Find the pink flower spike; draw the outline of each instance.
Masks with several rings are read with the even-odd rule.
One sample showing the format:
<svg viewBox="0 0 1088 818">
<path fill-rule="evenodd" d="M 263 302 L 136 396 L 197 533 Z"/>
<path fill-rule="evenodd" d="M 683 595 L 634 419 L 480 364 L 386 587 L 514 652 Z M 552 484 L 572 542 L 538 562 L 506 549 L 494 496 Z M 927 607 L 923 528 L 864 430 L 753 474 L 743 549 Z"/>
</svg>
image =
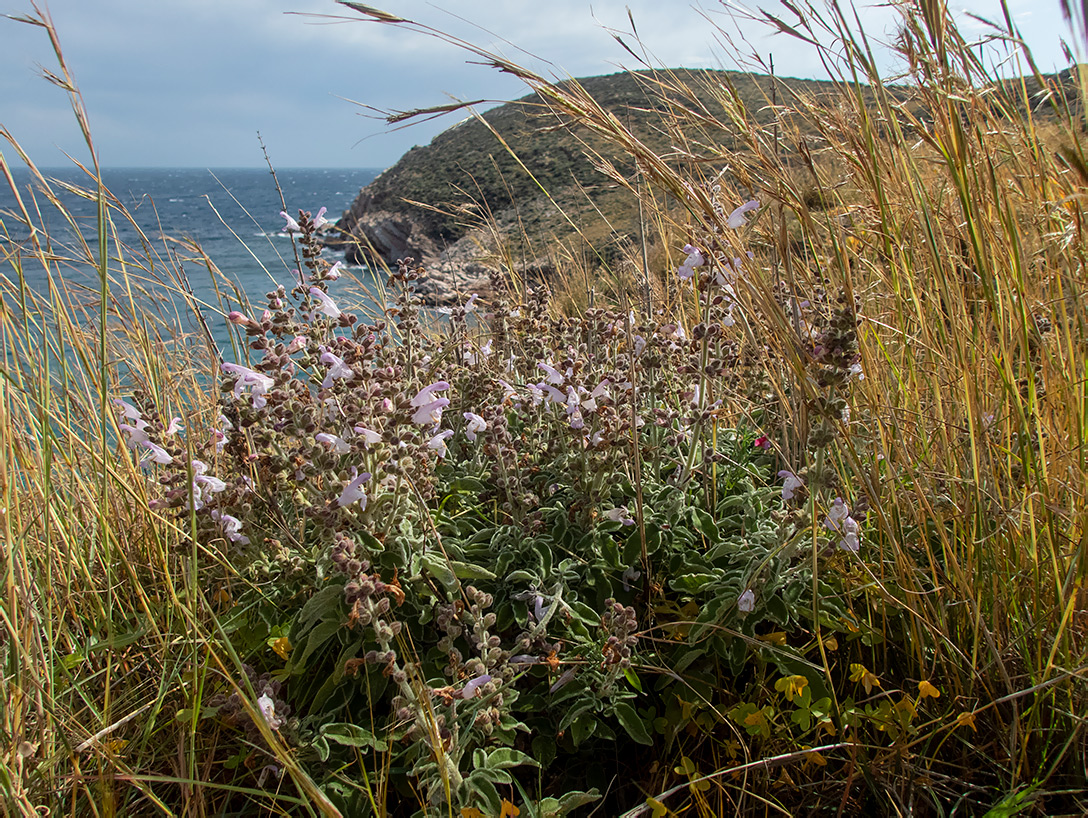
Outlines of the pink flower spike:
<svg viewBox="0 0 1088 818">
<path fill-rule="evenodd" d="M 758 209 L 760 205 L 759 201 L 754 199 L 745 203 L 733 211 L 728 218 L 726 226 L 731 229 L 737 229 L 744 226 L 746 222 L 745 214 Z"/>
<path fill-rule="evenodd" d="M 448 453 L 446 440 L 454 434 L 453 430 L 446 430 L 432 437 L 426 445 L 429 448 L 436 451 L 439 458 L 445 458 Z"/>
<path fill-rule="evenodd" d="M 324 215 L 327 211 L 327 207 L 321 207 L 321 208 L 313 219 L 314 230 L 319 230 L 329 223 L 329 220 L 325 219 Z"/>
<path fill-rule="evenodd" d="M 438 381 L 425 387 L 418 392 L 416 396 L 411 399 L 410 405 L 418 407 L 433 403 L 436 399 L 433 393 L 436 392 L 446 391 L 450 388 L 449 383 L 442 381 Z"/>
<path fill-rule="evenodd" d="M 312 285 L 309 289 L 309 294 L 321 304 L 320 311 L 330 318 L 337 319 L 341 317 L 341 312 L 332 299 L 324 292 L 319 288 Z"/>
<path fill-rule="evenodd" d="M 365 510 L 367 502 L 367 496 L 362 488 L 363 483 L 370 479 L 371 474 L 367 472 L 360 473 L 346 486 L 336 502 L 337 507 L 343 507 L 358 502 L 360 503 L 360 510 Z"/>
<path fill-rule="evenodd" d="M 289 215 L 286 211 L 280 211 L 280 216 L 286 220 L 286 224 L 283 230 L 288 233 L 296 232 L 301 232 L 301 229 L 297 221 Z"/>
<path fill-rule="evenodd" d="M 430 403 L 419 407 L 412 417 L 413 422 L 419 425 L 423 426 L 440 423 L 443 409 L 451 404 L 447 398 L 439 398 Z"/>
<path fill-rule="evenodd" d="M 288 354 L 293 354 L 305 348 L 309 341 L 309 337 L 298 335 L 291 341 L 286 350 Z"/>
</svg>

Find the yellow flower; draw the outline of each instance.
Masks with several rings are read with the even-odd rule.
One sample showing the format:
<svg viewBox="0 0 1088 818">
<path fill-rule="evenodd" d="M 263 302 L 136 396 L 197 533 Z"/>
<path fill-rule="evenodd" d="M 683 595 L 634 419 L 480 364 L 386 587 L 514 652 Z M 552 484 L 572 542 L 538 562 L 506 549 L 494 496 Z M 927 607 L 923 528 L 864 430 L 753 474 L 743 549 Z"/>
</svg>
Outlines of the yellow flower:
<svg viewBox="0 0 1088 818">
<path fill-rule="evenodd" d="M 919 696 L 919 700 L 923 700 L 927 697 L 939 698 L 941 694 L 939 690 L 927 680 L 923 680 L 918 683 Z"/>
<path fill-rule="evenodd" d="M 268 640 L 268 644 L 279 657 L 285 661 L 289 660 L 292 647 L 287 637 L 282 636 L 277 638 L 272 638 Z"/>
<path fill-rule="evenodd" d="M 966 726 L 970 727 L 972 731 L 977 732 L 977 729 L 975 725 L 975 712 L 966 712 L 960 714 L 957 718 L 957 727 Z"/>
<path fill-rule="evenodd" d="M 856 683 L 861 683 L 865 688 L 866 694 L 869 695 L 874 687 L 881 687 L 882 685 L 878 677 L 862 665 L 857 663 L 850 664 L 850 680 Z"/>
<path fill-rule="evenodd" d="M 788 701 L 792 703 L 796 697 L 800 696 L 803 690 L 807 686 L 808 682 L 806 677 L 799 675 L 788 676 L 778 680 L 775 685 L 775 689 L 785 694 Z"/>
<path fill-rule="evenodd" d="M 503 799 L 501 812 L 499 818 L 517 818 L 520 814 L 520 809 L 507 799 Z"/>
</svg>

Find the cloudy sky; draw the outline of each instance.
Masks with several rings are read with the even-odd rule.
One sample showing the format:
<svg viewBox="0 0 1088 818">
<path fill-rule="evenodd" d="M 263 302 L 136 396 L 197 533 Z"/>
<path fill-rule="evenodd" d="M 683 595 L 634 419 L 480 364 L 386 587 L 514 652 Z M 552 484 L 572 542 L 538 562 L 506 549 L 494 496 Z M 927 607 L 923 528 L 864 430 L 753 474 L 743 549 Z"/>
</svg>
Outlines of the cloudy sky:
<svg viewBox="0 0 1088 818">
<path fill-rule="evenodd" d="M 48 4 L 69 65 L 84 95 L 101 160 L 105 166 L 245 167 L 263 163 L 256 135 L 259 130 L 278 167 L 386 167 L 414 144 L 424 144 L 456 117 L 396 131 L 366 115 L 365 107 L 400 110 L 446 103 L 452 98 L 504 100 L 524 95 L 520 82 L 474 62 L 466 52 L 421 34 L 371 22 L 329 0 L 52 0 Z M 586 76 L 637 66 L 634 59 L 617 43 L 610 31 L 629 33 L 628 7 L 652 65 L 737 68 L 737 52 L 720 32 L 741 33 L 761 56 L 772 55 L 779 75 L 820 78 L 823 72 L 813 53 L 744 19 L 745 9 L 776 8 L 777 0 L 688 3 L 676 0 L 434 0 L 370 0 L 372 4 L 501 53 L 536 70 L 558 76 Z M 61 150 L 86 157 L 65 93 L 41 78 L 41 68 L 56 68 L 48 40 L 42 29 L 0 18 L 0 121 L 42 167 L 67 164 Z M 1059 43 L 1068 33 L 1055 0 L 1008 0 L 1015 20 L 1044 71 L 1066 67 Z M 894 34 L 895 13 L 884 4 L 867 1 L 856 6 L 869 34 L 886 41 Z M 987 18 L 1001 19 L 998 0 L 952 0 L 954 6 Z M 0 12 L 14 15 L 33 14 L 31 0 L 0 0 Z M 987 32 L 983 25 L 963 16 L 964 31 L 974 38 Z M 0 140 L 0 152 L 11 159 L 11 148 Z"/>
</svg>

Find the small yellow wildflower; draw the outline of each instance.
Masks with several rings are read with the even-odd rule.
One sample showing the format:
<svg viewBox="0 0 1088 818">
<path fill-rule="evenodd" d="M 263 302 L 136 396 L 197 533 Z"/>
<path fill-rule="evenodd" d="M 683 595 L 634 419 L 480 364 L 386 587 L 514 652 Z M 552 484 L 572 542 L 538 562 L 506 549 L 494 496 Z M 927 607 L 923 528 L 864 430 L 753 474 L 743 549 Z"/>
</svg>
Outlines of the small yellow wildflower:
<svg viewBox="0 0 1088 818">
<path fill-rule="evenodd" d="M 883 687 L 877 676 L 862 665 L 857 663 L 850 664 L 850 680 L 856 683 L 861 683 L 865 688 L 866 694 L 869 695 L 874 687 Z"/>
<path fill-rule="evenodd" d="M 795 698 L 801 696 L 803 689 L 807 686 L 808 682 L 806 677 L 799 675 L 780 678 L 775 684 L 775 689 L 784 694 L 789 702 L 794 702 Z"/>
<path fill-rule="evenodd" d="M 919 700 L 923 700 L 928 697 L 939 698 L 941 694 L 939 690 L 927 680 L 923 680 L 918 683 L 919 696 Z"/>
</svg>

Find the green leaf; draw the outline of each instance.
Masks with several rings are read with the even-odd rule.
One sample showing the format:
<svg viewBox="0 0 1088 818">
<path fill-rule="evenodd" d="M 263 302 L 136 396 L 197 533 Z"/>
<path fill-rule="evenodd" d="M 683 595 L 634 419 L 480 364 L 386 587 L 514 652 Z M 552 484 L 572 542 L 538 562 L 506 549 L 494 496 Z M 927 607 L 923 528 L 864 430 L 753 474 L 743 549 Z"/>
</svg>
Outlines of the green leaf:
<svg viewBox="0 0 1088 818">
<path fill-rule="evenodd" d="M 669 581 L 670 586 L 675 590 L 690 593 L 697 593 L 711 586 L 719 581 L 719 577 L 713 574 L 701 573 L 693 573 L 675 577 Z"/>
<path fill-rule="evenodd" d="M 638 743 L 648 746 L 654 744 L 645 724 L 632 706 L 624 702 L 618 702 L 613 705 L 613 711 L 621 725 L 632 739 Z"/>
<path fill-rule="evenodd" d="M 455 589 L 458 585 L 457 576 L 450 563 L 443 555 L 432 552 L 422 554 L 422 564 L 436 580 L 448 589 Z"/>
<path fill-rule="evenodd" d="M 540 580 L 535 573 L 525 570 L 520 569 L 512 572 L 506 576 L 506 582 L 511 583 L 532 583 Z"/>
<path fill-rule="evenodd" d="M 449 564 L 457 578 L 466 580 L 495 579 L 496 575 L 489 570 L 481 566 L 459 561 L 450 561 Z"/>
<path fill-rule="evenodd" d="M 788 609 L 782 598 L 775 593 L 765 598 L 764 603 L 767 614 L 774 621 L 782 625 L 787 625 L 790 619 Z"/>
<path fill-rule="evenodd" d="M 592 735 L 597 727 L 597 720 L 595 716 L 587 713 L 581 716 L 572 723 L 570 730 L 571 737 L 573 742 L 576 747 Z"/>
<path fill-rule="evenodd" d="M 322 762 L 327 761 L 330 755 L 330 749 L 327 740 L 322 736 L 318 736 L 313 741 L 311 745 L 314 749 Z"/>
<path fill-rule="evenodd" d="M 642 693 L 643 689 L 641 681 L 631 666 L 624 669 L 625 678 L 631 687 L 640 693 Z"/>
<path fill-rule="evenodd" d="M 701 509 L 692 509 L 692 519 L 695 526 L 711 543 L 715 543 L 719 538 L 719 532 L 712 516 Z"/>
<path fill-rule="evenodd" d="M 388 750 L 387 742 L 374 736 L 370 731 L 358 725 L 347 723 L 334 723 L 323 726 L 321 733 L 323 737 L 342 745 L 366 749 L 373 748 L 381 753 Z"/>
<path fill-rule="evenodd" d="M 540 766 L 538 762 L 530 756 L 523 752 L 510 748 L 498 748 L 489 753 L 486 760 L 486 766 L 490 769 L 504 769 L 523 765 Z"/>
<path fill-rule="evenodd" d="M 332 621 L 323 621 L 310 632 L 306 642 L 306 647 L 297 661 L 292 661 L 291 668 L 292 672 L 305 671 L 307 660 L 320 648 L 337 634 L 343 627 L 340 621 L 334 620 Z"/>
<path fill-rule="evenodd" d="M 531 747 L 534 755 L 545 768 L 555 759 L 557 753 L 557 747 L 554 739 L 546 736 L 538 736 L 532 740 Z"/>
<path fill-rule="evenodd" d="M 299 634 L 309 629 L 318 621 L 333 618 L 339 618 L 343 596 L 343 585 L 334 583 L 319 590 L 305 603 L 297 618 L 297 625 Z"/>
</svg>

